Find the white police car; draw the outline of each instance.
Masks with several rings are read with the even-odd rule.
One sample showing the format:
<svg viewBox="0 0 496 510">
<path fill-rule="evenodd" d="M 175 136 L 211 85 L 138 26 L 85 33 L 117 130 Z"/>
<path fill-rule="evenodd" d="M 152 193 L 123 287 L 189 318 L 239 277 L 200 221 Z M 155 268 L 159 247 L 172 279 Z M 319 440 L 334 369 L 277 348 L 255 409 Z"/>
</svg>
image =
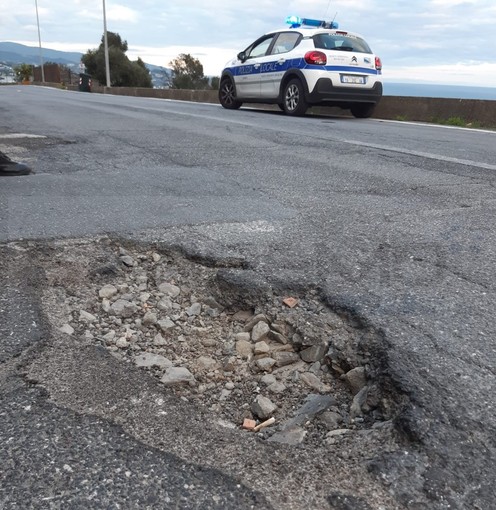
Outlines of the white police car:
<svg viewBox="0 0 496 510">
<path fill-rule="evenodd" d="M 228 109 L 237 109 L 244 103 L 275 103 L 290 116 L 304 115 L 308 108 L 315 105 L 336 106 L 350 110 L 355 117 L 362 118 L 370 117 L 382 96 L 381 59 L 373 54 L 369 46 L 360 35 L 338 29 L 337 23 L 291 17 L 286 20 L 290 27 L 268 33 L 258 39 L 228 63 L 222 72 L 219 90 L 219 99 L 222 106 Z"/>
</svg>

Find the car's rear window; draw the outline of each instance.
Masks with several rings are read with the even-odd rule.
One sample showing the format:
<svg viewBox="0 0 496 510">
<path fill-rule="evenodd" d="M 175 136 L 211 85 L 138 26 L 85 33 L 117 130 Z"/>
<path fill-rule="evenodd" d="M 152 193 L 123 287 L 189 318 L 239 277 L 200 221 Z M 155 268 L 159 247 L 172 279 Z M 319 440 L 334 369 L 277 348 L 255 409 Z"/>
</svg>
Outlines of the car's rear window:
<svg viewBox="0 0 496 510">
<path fill-rule="evenodd" d="M 347 51 L 361 53 L 372 53 L 371 49 L 365 41 L 359 37 L 350 34 L 338 33 L 321 33 L 313 36 L 314 44 L 316 48 L 322 49 L 342 51 Z"/>
</svg>

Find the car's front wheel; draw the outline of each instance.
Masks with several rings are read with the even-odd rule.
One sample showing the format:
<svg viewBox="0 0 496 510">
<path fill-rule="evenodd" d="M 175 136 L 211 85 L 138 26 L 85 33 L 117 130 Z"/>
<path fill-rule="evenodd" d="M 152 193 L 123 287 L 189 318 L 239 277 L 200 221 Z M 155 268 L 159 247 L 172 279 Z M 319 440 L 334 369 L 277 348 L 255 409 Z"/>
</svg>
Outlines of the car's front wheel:
<svg viewBox="0 0 496 510">
<path fill-rule="evenodd" d="M 224 108 L 229 109 L 238 109 L 242 106 L 242 102 L 238 101 L 236 98 L 236 93 L 235 86 L 233 82 L 230 78 L 226 78 L 221 81 L 219 89 L 219 99 L 220 103 Z"/>
<path fill-rule="evenodd" d="M 371 117 L 375 109 L 376 104 L 366 103 L 362 103 L 360 104 L 352 105 L 350 109 L 352 114 L 355 118 L 367 118 Z"/>
<path fill-rule="evenodd" d="M 309 106 L 306 100 L 303 85 L 299 79 L 293 79 L 288 82 L 284 89 L 283 100 L 283 109 L 287 115 L 296 116 L 301 116 L 305 114 Z"/>
</svg>

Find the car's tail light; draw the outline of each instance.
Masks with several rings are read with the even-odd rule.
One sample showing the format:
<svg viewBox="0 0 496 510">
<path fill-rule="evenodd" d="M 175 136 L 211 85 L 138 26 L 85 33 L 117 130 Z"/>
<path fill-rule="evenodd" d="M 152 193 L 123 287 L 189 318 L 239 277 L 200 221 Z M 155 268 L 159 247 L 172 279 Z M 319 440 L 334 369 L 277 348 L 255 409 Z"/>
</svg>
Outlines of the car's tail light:
<svg viewBox="0 0 496 510">
<path fill-rule="evenodd" d="M 382 70 L 382 63 L 380 58 L 376 56 L 375 59 L 375 67 L 378 71 Z"/>
<path fill-rule="evenodd" d="M 307 64 L 316 65 L 326 65 L 327 63 L 327 58 L 325 54 L 325 53 L 318 51 L 311 51 L 306 53 L 304 59 Z"/>
</svg>

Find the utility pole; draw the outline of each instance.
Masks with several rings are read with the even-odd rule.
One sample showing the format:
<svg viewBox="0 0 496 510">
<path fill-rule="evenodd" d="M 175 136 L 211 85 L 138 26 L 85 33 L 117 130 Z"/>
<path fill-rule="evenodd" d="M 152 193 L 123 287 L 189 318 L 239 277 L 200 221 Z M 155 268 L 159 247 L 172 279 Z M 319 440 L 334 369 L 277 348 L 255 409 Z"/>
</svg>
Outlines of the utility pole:
<svg viewBox="0 0 496 510">
<path fill-rule="evenodd" d="M 103 10 L 104 32 L 104 51 L 105 55 L 106 77 L 106 86 L 109 87 L 111 86 L 110 77 L 109 53 L 108 49 L 107 26 L 106 19 L 106 15 L 105 0 L 103 0 Z"/>
<path fill-rule="evenodd" d="M 35 0 L 37 23 L 38 33 L 39 45 L 40 65 L 41 69 L 42 83 L 44 83 L 45 82 L 44 65 L 42 53 L 41 35 L 40 28 L 37 0 Z"/>
</svg>

